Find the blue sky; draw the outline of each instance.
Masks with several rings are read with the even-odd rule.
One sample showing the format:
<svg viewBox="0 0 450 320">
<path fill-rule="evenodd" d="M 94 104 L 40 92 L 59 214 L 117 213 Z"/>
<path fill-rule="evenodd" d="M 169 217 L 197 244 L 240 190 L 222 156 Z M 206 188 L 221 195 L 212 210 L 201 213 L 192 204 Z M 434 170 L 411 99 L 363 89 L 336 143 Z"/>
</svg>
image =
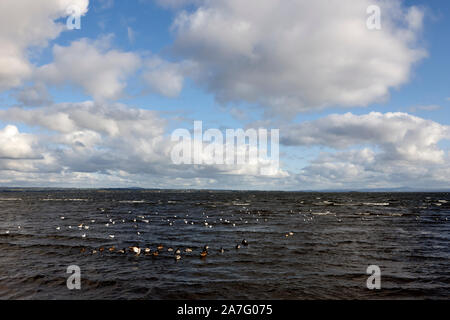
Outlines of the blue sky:
<svg viewBox="0 0 450 320">
<path fill-rule="evenodd" d="M 414 186 L 424 189 L 450 187 L 446 174 L 450 172 L 449 159 L 450 45 L 448 40 L 450 5 L 447 1 L 350 1 L 346 3 L 319 1 L 313 5 L 297 0 L 288 4 L 271 0 L 258 1 L 153 0 L 50 0 L 38 8 L 26 0 L 20 0 L 18 6 L 7 0 L 0 16 L 4 24 L 10 26 L 0 31 L 0 45 L 9 49 L 0 52 L 0 124 L 0 185 L 23 186 L 113 187 L 118 186 L 302 190 L 307 189 L 347 189 Z M 177 128 L 192 129 L 194 120 L 202 120 L 204 128 L 276 128 L 280 130 L 280 169 L 271 176 L 263 176 L 256 167 L 226 168 L 219 165 L 175 166 L 170 159 L 171 133 Z M 367 30 L 365 7 L 375 3 L 381 7 L 381 30 Z M 82 10 L 81 30 L 67 30 L 65 8 L 72 3 Z M 20 5 L 27 6 L 26 12 L 20 10 Z"/>
</svg>

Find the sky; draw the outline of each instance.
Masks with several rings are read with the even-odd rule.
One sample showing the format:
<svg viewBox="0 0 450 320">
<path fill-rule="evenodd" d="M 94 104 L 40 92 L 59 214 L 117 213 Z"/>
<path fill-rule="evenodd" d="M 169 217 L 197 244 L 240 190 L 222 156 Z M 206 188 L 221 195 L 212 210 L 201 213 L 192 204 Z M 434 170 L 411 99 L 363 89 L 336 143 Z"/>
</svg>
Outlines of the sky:
<svg viewBox="0 0 450 320">
<path fill-rule="evenodd" d="M 0 187 L 71 187 L 90 188 L 115 187 L 286 190 L 302 190 L 390 188 L 415 188 L 426 190 L 450 188 L 450 87 L 449 1 L 321 0 L 245 0 L 1 0 L 0 5 Z M 173 161 L 174 141 L 171 134 L 177 129 L 193 130 L 195 121 L 202 121 L 203 129 L 254 129 L 279 129 L 279 162 L 268 175 L 260 169 L 275 162 L 262 156 L 252 162 L 235 165 L 205 162 L 198 164 L 178 164 Z M 368 24 L 374 15 L 369 6 L 379 7 L 379 29 Z"/>
</svg>

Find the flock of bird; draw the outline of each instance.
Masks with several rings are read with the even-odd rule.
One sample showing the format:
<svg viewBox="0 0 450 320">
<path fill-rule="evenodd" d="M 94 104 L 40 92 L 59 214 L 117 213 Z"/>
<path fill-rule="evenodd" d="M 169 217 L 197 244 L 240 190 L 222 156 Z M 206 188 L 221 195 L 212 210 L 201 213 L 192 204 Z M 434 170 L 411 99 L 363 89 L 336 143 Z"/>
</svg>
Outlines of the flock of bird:
<svg viewBox="0 0 450 320">
<path fill-rule="evenodd" d="M 109 248 L 101 247 L 97 249 L 93 249 L 90 253 L 93 254 L 101 253 L 107 251 L 112 253 L 114 252 L 122 254 L 130 253 L 136 256 L 144 255 L 156 257 L 162 253 L 164 249 L 164 245 L 160 244 L 155 248 L 157 249 L 152 251 L 152 249 L 148 247 L 143 248 L 136 246 L 131 246 L 127 248 L 117 249 L 113 246 Z M 179 248 L 175 249 L 171 247 L 167 247 L 167 252 L 172 253 L 175 260 L 181 260 L 182 250 Z M 205 258 L 209 253 L 209 245 L 204 245 L 200 254 L 200 258 Z M 249 245 L 247 240 L 243 238 L 242 242 L 236 245 L 234 249 L 239 249 L 243 246 L 246 247 Z M 193 249 L 188 247 L 184 249 L 184 253 L 192 253 Z M 87 248 L 82 248 L 80 253 L 88 253 Z M 218 251 L 222 254 L 226 251 L 222 246 Z"/>
</svg>

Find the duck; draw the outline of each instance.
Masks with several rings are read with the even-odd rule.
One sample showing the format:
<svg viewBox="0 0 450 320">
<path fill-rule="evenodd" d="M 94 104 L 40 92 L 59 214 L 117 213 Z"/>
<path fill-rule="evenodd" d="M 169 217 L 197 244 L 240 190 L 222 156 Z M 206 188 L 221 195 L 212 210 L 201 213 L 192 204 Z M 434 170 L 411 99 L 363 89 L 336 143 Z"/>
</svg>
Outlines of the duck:
<svg viewBox="0 0 450 320">
<path fill-rule="evenodd" d="M 129 249 L 133 252 L 137 254 L 135 255 L 140 255 L 141 251 L 141 248 L 135 246 L 133 247 L 129 247 Z"/>
<path fill-rule="evenodd" d="M 115 251 L 115 247 L 113 246 L 108 249 L 111 253 L 112 252 Z"/>
<path fill-rule="evenodd" d="M 241 247 L 240 244 L 237 244 L 235 248 L 238 249 L 242 248 Z"/>
<path fill-rule="evenodd" d="M 166 250 L 169 252 L 173 252 L 173 248 L 170 247 Z"/>
<path fill-rule="evenodd" d="M 201 252 L 200 256 L 203 258 L 207 256 L 208 255 L 208 251 L 205 250 Z"/>
<path fill-rule="evenodd" d="M 158 250 L 161 250 L 165 247 L 161 244 L 159 244 L 157 247 Z"/>
<path fill-rule="evenodd" d="M 225 252 L 224 248 L 220 248 L 220 253 L 224 253 Z"/>
<path fill-rule="evenodd" d="M 203 251 L 207 251 L 209 248 L 208 244 L 207 246 L 206 244 L 203 248 Z"/>
<path fill-rule="evenodd" d="M 248 246 L 248 241 L 245 239 L 243 239 L 241 243 L 242 245 L 247 246 Z"/>
<path fill-rule="evenodd" d="M 82 248 L 80 252 L 83 253 L 85 253 L 86 249 L 84 248 Z"/>
<path fill-rule="evenodd" d="M 145 248 L 145 250 L 144 250 L 146 254 L 150 253 L 151 251 L 151 249 L 149 248 Z"/>
<path fill-rule="evenodd" d="M 191 248 L 187 248 L 186 247 L 185 252 L 190 253 L 188 252 L 192 252 L 192 249 Z"/>
<path fill-rule="evenodd" d="M 104 251 L 104 247 L 100 247 L 99 250 L 99 252 L 103 252 Z"/>
<path fill-rule="evenodd" d="M 153 252 L 153 256 L 155 257 L 159 255 L 159 251 L 157 250 Z"/>
<path fill-rule="evenodd" d="M 176 256 L 175 254 L 175 260 L 180 260 L 181 259 L 181 255 L 177 254 Z"/>
<path fill-rule="evenodd" d="M 175 254 L 180 255 L 181 253 L 181 251 L 178 247 L 175 252 Z"/>
<path fill-rule="evenodd" d="M 124 254 L 126 252 L 125 249 L 122 249 L 118 250 L 118 253 Z"/>
</svg>

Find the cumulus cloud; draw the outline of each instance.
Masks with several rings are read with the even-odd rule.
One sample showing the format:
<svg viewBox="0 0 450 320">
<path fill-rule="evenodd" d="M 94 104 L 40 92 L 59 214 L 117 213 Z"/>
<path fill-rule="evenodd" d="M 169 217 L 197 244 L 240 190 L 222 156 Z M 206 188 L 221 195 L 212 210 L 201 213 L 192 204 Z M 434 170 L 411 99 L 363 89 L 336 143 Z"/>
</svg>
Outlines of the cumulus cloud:
<svg viewBox="0 0 450 320">
<path fill-rule="evenodd" d="M 179 63 L 172 63 L 155 56 L 146 61 L 142 77 L 146 85 L 150 91 L 172 98 L 179 95 L 183 87 L 185 66 Z"/>
<path fill-rule="evenodd" d="M 36 155 L 34 155 L 32 146 L 33 142 L 33 137 L 26 134 L 20 133 L 17 127 L 12 125 L 8 125 L 0 130 L 0 159 L 15 159 L 32 158 Z"/>
<path fill-rule="evenodd" d="M 450 138 L 450 128 L 433 121 L 421 118 L 404 113 L 384 113 L 372 112 L 365 115 L 356 115 L 348 113 L 342 115 L 334 114 L 314 121 L 293 125 L 287 129 L 287 134 L 282 137 L 281 142 L 286 145 L 318 145 L 336 148 L 345 148 L 356 145 L 370 145 L 378 147 L 382 150 L 382 155 L 385 159 L 431 162 L 444 162 L 444 151 L 437 146 L 439 141 Z"/>
<path fill-rule="evenodd" d="M 126 79 L 137 70 L 141 63 L 140 57 L 136 53 L 118 51 L 110 48 L 110 37 L 106 37 L 95 41 L 91 41 L 87 39 L 83 39 L 72 42 L 70 46 L 64 47 L 57 45 L 53 46 L 53 51 L 54 61 L 39 68 L 36 77 L 42 81 L 58 85 L 68 84 L 73 84 L 82 88 L 85 92 L 93 97 L 97 100 L 116 99 L 120 97 L 126 85 Z"/>
<path fill-rule="evenodd" d="M 56 182 L 71 178 L 70 184 L 79 182 L 77 177 L 82 176 L 84 180 L 91 175 L 99 186 L 102 178 L 106 181 L 130 185 L 157 186 L 153 183 L 158 180 L 162 187 L 172 186 L 176 178 L 185 183 L 192 184 L 196 181 L 203 184 L 213 181 L 218 187 L 223 180 L 232 181 L 235 186 L 241 177 L 257 177 L 261 175 L 260 165 L 266 167 L 270 164 L 267 159 L 258 159 L 258 163 L 245 163 L 241 165 L 217 165 L 213 164 L 187 165 L 178 165 L 172 162 L 171 153 L 176 142 L 172 141 L 166 131 L 166 120 L 160 118 L 156 111 L 134 108 L 118 103 L 103 103 L 88 101 L 82 103 L 63 103 L 37 108 L 14 107 L 0 111 L 0 118 L 11 123 L 20 123 L 38 129 L 39 134 L 20 136 L 15 127 L 7 127 L 6 136 L 11 137 L 32 138 L 35 144 L 28 149 L 14 147 L 21 144 L 11 138 L 0 140 L 9 153 L 3 152 L 5 156 L 13 157 L 12 150 L 16 152 L 15 157 L 25 153 L 16 153 L 23 149 L 39 156 L 34 160 L 13 163 L 15 167 L 3 165 L 0 170 L 7 170 L 8 174 L 2 173 L 3 177 L 9 176 L 13 179 L 25 179 L 24 171 L 31 174 L 29 181 L 36 181 L 40 173 L 48 173 Z M 280 177 L 287 174 L 281 172 L 270 172 L 272 177 Z M 210 155 L 206 153 L 201 156 L 206 159 Z M 41 178 L 45 181 L 48 177 L 42 174 Z M 223 178 L 230 175 L 236 178 Z"/>
<path fill-rule="evenodd" d="M 331 186 L 338 187 L 354 187 L 358 188 L 414 185 L 415 186 L 449 186 L 447 182 L 439 174 L 450 170 L 448 153 L 438 145 L 441 141 L 450 139 L 450 127 L 428 120 L 404 113 L 384 113 L 373 112 L 365 115 L 356 115 L 349 113 L 341 115 L 332 115 L 316 120 L 299 124 L 286 128 L 286 134 L 280 139 L 283 144 L 291 146 L 322 146 L 338 150 L 323 152 L 306 166 L 297 176 L 299 183 L 308 184 L 327 188 Z"/>
<path fill-rule="evenodd" d="M 41 106 L 46 104 L 50 104 L 52 99 L 48 91 L 46 85 L 41 82 L 37 82 L 32 85 L 24 87 L 17 91 L 14 95 L 17 100 L 22 104 L 26 106 Z"/>
<path fill-rule="evenodd" d="M 226 0 L 208 1 L 204 0 L 192 11 L 180 11 L 172 27 L 176 37 L 172 50 L 179 58 L 188 60 L 196 67 L 188 74 L 222 102 L 248 102 L 276 108 L 276 111 L 295 112 L 329 106 L 365 106 L 373 102 L 383 100 L 388 96 L 390 88 L 398 87 L 409 80 L 413 64 L 425 56 L 425 51 L 417 47 L 416 41 L 422 25 L 423 12 L 416 7 L 403 7 L 400 1 L 336 1 L 319 0 L 314 2 L 303 0 L 288 1 L 281 6 L 276 0 Z M 367 7 L 375 4 L 380 5 L 382 14 L 382 30 L 369 30 L 366 25 Z"/>
<path fill-rule="evenodd" d="M 0 3 L 0 91 L 10 89 L 21 85 L 24 80 L 31 77 L 33 70 L 33 66 L 28 57 L 28 49 L 35 47 L 43 47 L 47 46 L 48 41 L 56 38 L 65 29 L 65 24 L 60 22 L 56 22 L 57 19 L 68 16 L 67 10 L 69 6 L 75 5 L 79 10 L 80 14 L 85 14 L 88 9 L 89 0 L 47 0 L 43 1 L 29 0 L 2 0 Z"/>
</svg>

